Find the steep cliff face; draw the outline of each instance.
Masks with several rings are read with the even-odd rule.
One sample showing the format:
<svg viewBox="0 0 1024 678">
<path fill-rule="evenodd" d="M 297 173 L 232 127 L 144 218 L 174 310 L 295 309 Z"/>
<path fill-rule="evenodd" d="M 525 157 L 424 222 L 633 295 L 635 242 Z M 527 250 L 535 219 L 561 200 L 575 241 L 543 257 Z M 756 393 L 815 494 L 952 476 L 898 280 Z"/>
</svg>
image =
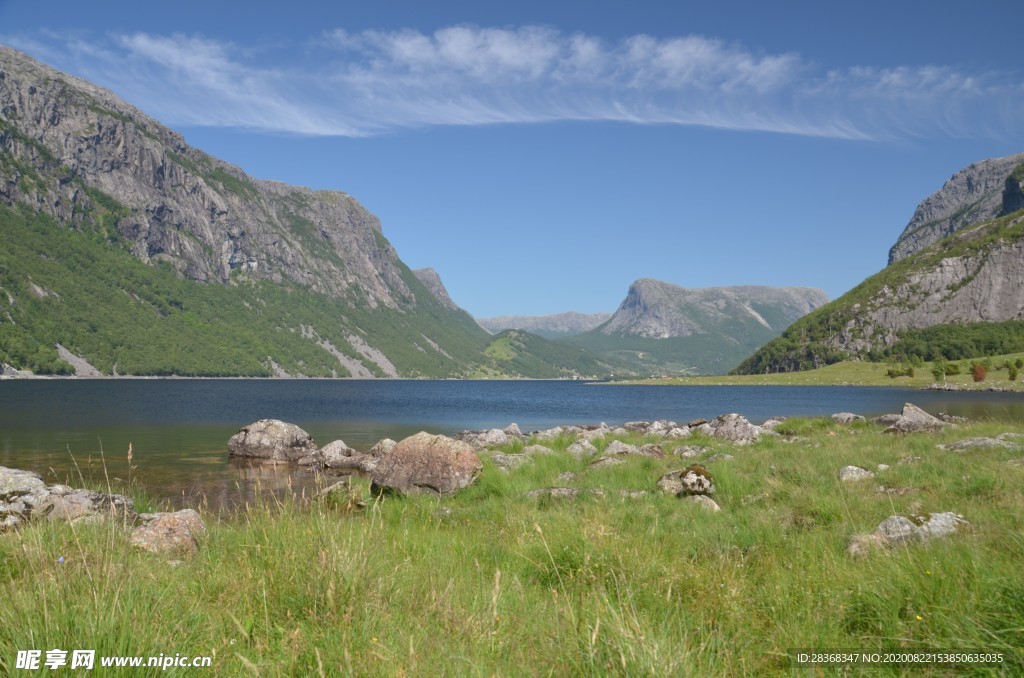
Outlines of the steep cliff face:
<svg viewBox="0 0 1024 678">
<path fill-rule="evenodd" d="M 522 330 L 550 338 L 568 337 L 577 335 L 593 329 L 610 318 L 612 313 L 583 314 L 575 312 L 537 316 L 505 316 L 477 319 L 478 324 L 486 330 L 492 333 L 496 333 L 509 329 L 517 329 Z"/>
<path fill-rule="evenodd" d="M 461 310 L 450 297 L 448 292 L 439 275 L 434 269 L 428 268 L 419 269 L 412 271 L 418 280 L 427 288 L 436 299 L 446 307 L 452 310 Z"/>
<path fill-rule="evenodd" d="M 1024 179 L 1019 169 L 1024 161 L 1024 153 L 974 163 L 953 175 L 941 189 L 921 202 L 904 231 L 890 250 L 889 259 L 890 264 L 912 255 L 965 227 L 1021 208 L 1024 204 L 1015 207 L 1015 203 L 1004 204 L 1004 195 L 1011 182 L 1019 194 L 1021 183 Z M 1018 175 L 1011 179 L 1011 174 Z"/>
<path fill-rule="evenodd" d="M 801 319 L 779 338 L 763 347 L 736 369 L 743 374 L 808 369 L 844 359 L 869 357 L 893 348 L 903 332 L 952 324 L 999 323 L 1024 319 L 1024 210 L 965 228 L 893 264 L 865 281 L 842 297 Z"/>
<path fill-rule="evenodd" d="M 823 291 L 811 288 L 776 288 L 749 286 L 691 289 L 652 279 L 641 279 L 631 285 L 624 300 L 609 320 L 593 330 L 565 340 L 599 353 L 643 373 L 722 373 L 733 368 L 752 351 L 779 334 L 793 321 L 828 301 Z"/>
<path fill-rule="evenodd" d="M 275 182 L 253 180 L 240 169 L 188 146 L 182 137 L 105 90 L 50 68 L 13 49 L 0 46 L 0 203 L 25 206 L 75 228 L 101 211 L 110 236 L 122 239 L 133 254 L 146 263 L 165 262 L 190 280 L 225 284 L 234 273 L 272 282 L 292 281 L 312 291 L 391 308 L 415 305 L 416 298 L 402 277 L 397 255 L 381 234 L 379 221 L 348 194 L 293 187 Z"/>
</svg>

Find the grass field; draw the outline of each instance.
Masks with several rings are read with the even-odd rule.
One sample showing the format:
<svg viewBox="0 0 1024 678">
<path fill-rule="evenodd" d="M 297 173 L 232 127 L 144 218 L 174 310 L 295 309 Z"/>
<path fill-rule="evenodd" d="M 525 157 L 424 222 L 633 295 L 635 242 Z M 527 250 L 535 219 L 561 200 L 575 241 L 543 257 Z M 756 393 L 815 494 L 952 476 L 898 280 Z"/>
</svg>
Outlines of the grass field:
<svg viewBox="0 0 1024 678">
<path fill-rule="evenodd" d="M 707 446 L 698 459 L 631 457 L 618 467 L 595 469 L 563 452 L 570 440 L 556 440 L 554 455 L 534 455 L 530 463 L 506 475 L 489 461 L 475 485 L 451 498 L 389 498 L 361 509 L 353 500 L 269 502 L 223 521 L 206 514 L 209 533 L 197 555 L 179 564 L 129 548 L 121 525 L 35 524 L 0 538 L 0 673 L 13 673 L 17 649 L 95 649 L 98 655 L 210 655 L 216 675 L 745 675 L 788 669 L 790 648 L 964 649 L 1004 653 L 1001 667 L 915 667 L 912 673 L 1022 675 L 1024 666 L 1024 467 L 1007 462 L 1024 457 L 1024 449 L 976 449 L 958 454 L 937 449 L 935 444 L 1006 432 L 1024 433 L 1020 423 L 988 421 L 931 434 L 890 437 L 873 424 L 839 426 L 827 419 L 785 421 L 783 433 L 744 447 L 698 436 L 676 443 Z M 891 513 L 960 512 L 971 525 L 947 540 L 899 547 L 855 559 L 845 553 L 851 535 L 869 532 Z M 709 463 L 722 511 L 713 513 L 655 490 L 661 474 L 725 451 L 735 458 Z M 526 499 L 530 489 L 566 483 L 555 479 L 566 470 L 579 474 L 570 486 L 603 489 L 606 496 L 568 500 Z M 839 482 L 836 471 L 846 465 L 891 465 L 872 480 Z M 642 498 L 622 499 L 621 490 L 648 490 Z M 882 486 L 912 489 L 904 495 L 879 492 Z M 889 668 L 881 674 L 909 674 L 911 668 Z M 922 457 L 918 463 L 898 464 L 906 456 Z M 355 495 L 368 498 L 367 486 L 356 486 Z"/>
<path fill-rule="evenodd" d="M 1007 361 L 1013 363 L 1019 358 L 1024 358 L 1024 352 L 988 358 L 993 366 L 982 383 L 974 383 L 969 367 L 973 360 L 952 361 L 961 366 L 961 374 L 948 375 L 938 380 L 930 373 L 934 363 L 926 362 L 914 368 L 914 376 L 888 377 L 887 372 L 891 369 L 906 369 L 910 365 L 898 365 L 860 361 L 844 361 L 813 370 L 797 372 L 756 375 L 737 375 L 699 376 L 625 381 L 614 383 L 656 385 L 834 385 L 889 386 L 916 388 L 924 388 L 934 384 L 948 384 L 970 389 L 1007 388 L 1015 390 L 1024 390 L 1024 375 L 1011 382 L 1008 369 L 995 369 Z"/>
</svg>

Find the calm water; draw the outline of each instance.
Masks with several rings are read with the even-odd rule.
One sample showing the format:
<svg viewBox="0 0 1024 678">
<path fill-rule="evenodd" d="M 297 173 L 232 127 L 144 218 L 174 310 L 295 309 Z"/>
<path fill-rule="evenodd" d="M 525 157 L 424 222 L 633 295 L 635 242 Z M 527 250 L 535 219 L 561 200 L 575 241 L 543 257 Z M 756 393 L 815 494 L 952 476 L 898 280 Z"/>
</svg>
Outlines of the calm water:
<svg viewBox="0 0 1024 678">
<path fill-rule="evenodd" d="M 51 482 L 104 477 L 128 478 L 126 454 L 130 442 L 134 453 L 132 474 L 152 496 L 179 505 L 194 505 L 205 499 L 212 507 L 228 507 L 251 499 L 257 491 L 281 492 L 311 488 L 316 480 L 310 475 L 238 466 L 227 461 L 226 442 L 242 426 L 261 418 L 276 418 L 301 425 L 322 445 L 339 438 L 355 449 L 365 450 L 384 437 L 399 439 L 421 430 L 451 434 L 467 429 L 503 427 L 514 421 L 526 432 L 562 424 L 616 424 L 632 420 L 672 419 L 681 422 L 736 411 L 757 422 L 772 416 L 826 415 L 843 410 L 869 415 L 898 411 L 907 400 L 933 412 L 1024 421 L 1024 394 L 927 392 L 877 387 L 635 387 L 566 382 L 370 381 L 304 380 L 29 380 L 0 382 L 0 465 L 35 470 Z"/>
</svg>

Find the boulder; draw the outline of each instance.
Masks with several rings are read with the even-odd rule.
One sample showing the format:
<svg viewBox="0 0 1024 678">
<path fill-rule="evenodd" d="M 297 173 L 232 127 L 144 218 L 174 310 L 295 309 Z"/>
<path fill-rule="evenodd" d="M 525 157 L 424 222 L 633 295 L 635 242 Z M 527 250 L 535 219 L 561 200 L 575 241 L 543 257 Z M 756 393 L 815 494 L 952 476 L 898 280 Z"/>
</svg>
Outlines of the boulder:
<svg viewBox="0 0 1024 678">
<path fill-rule="evenodd" d="M 651 427 L 651 422 L 645 421 L 631 421 L 623 424 L 622 427 L 630 431 L 635 432 L 645 431 L 650 425 Z"/>
<path fill-rule="evenodd" d="M 397 444 L 397 442 L 391 439 L 387 438 L 379 441 L 369 450 L 368 454 L 376 458 L 380 457 L 391 451 Z"/>
<path fill-rule="evenodd" d="M 763 431 L 773 431 L 780 425 L 786 421 L 786 417 L 779 416 L 777 417 L 773 417 L 768 419 L 761 424 L 760 427 Z"/>
<path fill-rule="evenodd" d="M 875 474 L 870 470 L 856 466 L 844 466 L 839 471 L 838 475 L 840 480 L 845 482 L 858 481 L 868 479 L 874 477 Z"/>
<path fill-rule="evenodd" d="M 675 448 L 672 452 L 672 454 L 681 458 L 694 458 L 708 451 L 708 447 L 702 446 L 685 445 Z"/>
<path fill-rule="evenodd" d="M 713 420 L 709 424 L 713 436 L 741 444 L 746 444 L 756 441 L 761 434 L 761 428 L 750 423 L 744 416 L 734 413 L 721 415 Z"/>
<path fill-rule="evenodd" d="M 578 475 L 576 473 L 569 471 L 565 471 L 556 477 L 556 482 L 564 484 L 574 482 L 578 479 Z"/>
<path fill-rule="evenodd" d="M 888 427 L 899 421 L 902 415 L 898 414 L 884 414 L 871 420 L 875 424 Z"/>
<path fill-rule="evenodd" d="M 96 492 L 84 489 L 74 489 L 60 484 L 49 487 L 49 495 L 36 509 L 36 515 L 43 515 L 52 520 L 63 520 L 71 522 L 89 522 L 100 521 L 110 518 L 133 523 L 137 518 L 134 508 L 134 503 L 131 498 L 118 494 Z"/>
<path fill-rule="evenodd" d="M 444 436 L 420 432 L 401 441 L 389 452 L 382 456 L 371 473 L 371 490 L 374 494 L 395 493 L 428 492 L 443 496 L 449 495 L 473 483 L 483 466 L 475 451 L 466 443 Z"/>
<path fill-rule="evenodd" d="M 678 428 L 675 422 L 664 420 L 658 420 L 651 423 L 644 429 L 644 433 L 647 435 L 663 437 L 670 431 Z"/>
<path fill-rule="evenodd" d="M 916 542 L 925 542 L 933 539 L 946 537 L 956 532 L 964 525 L 969 524 L 963 516 L 950 512 L 942 513 L 923 513 L 906 516 L 902 515 L 892 515 L 881 522 L 874 531 L 883 536 L 891 543 Z"/>
<path fill-rule="evenodd" d="M 672 471 L 662 476 L 657 483 L 657 488 L 663 492 L 677 496 L 708 495 L 714 494 L 715 488 L 712 476 L 705 467 L 699 464 L 695 464 L 685 469 Z"/>
<path fill-rule="evenodd" d="M 624 443 L 618 440 L 614 440 L 605 447 L 604 453 L 607 455 L 626 455 L 637 454 L 640 450 L 636 446 Z"/>
<path fill-rule="evenodd" d="M 588 441 L 584 440 L 576 441 L 566 449 L 567 453 L 577 459 L 581 459 L 594 456 L 599 452 L 596 447 Z"/>
<path fill-rule="evenodd" d="M 191 555 L 198 551 L 201 539 L 206 533 L 206 527 L 198 513 L 190 508 L 170 513 L 141 514 L 140 519 L 144 522 L 130 533 L 129 540 L 134 546 L 150 552 L 160 554 Z"/>
<path fill-rule="evenodd" d="M 45 484 L 37 474 L 29 471 L 0 467 L 0 530 L 13 527 L 28 519 L 35 510 L 39 506 L 48 498 L 49 494 Z"/>
<path fill-rule="evenodd" d="M 546 440 L 548 441 L 553 440 L 563 435 L 564 431 L 563 427 L 559 426 L 542 431 L 536 432 L 531 436 L 538 440 Z"/>
<path fill-rule="evenodd" d="M 605 468 L 623 464 L 627 462 L 624 460 L 616 456 L 603 456 L 593 461 L 589 466 L 591 468 Z"/>
<path fill-rule="evenodd" d="M 831 415 L 831 419 L 836 423 L 844 425 L 859 421 L 866 421 L 864 416 L 848 412 L 839 412 Z"/>
<path fill-rule="evenodd" d="M 665 456 L 663 449 L 660 445 L 652 444 L 645 444 L 639 448 L 637 453 L 642 456 L 646 456 L 656 458 L 664 458 Z"/>
<path fill-rule="evenodd" d="M 713 463 L 719 461 L 723 461 L 732 460 L 735 458 L 733 455 L 726 453 L 717 453 L 707 458 L 704 462 L 706 464 Z"/>
<path fill-rule="evenodd" d="M 506 427 L 503 432 L 507 437 L 521 439 L 525 437 L 516 423 L 512 423 Z"/>
<path fill-rule="evenodd" d="M 922 432 L 935 432 L 942 429 L 947 424 L 910 403 L 906 403 L 899 418 L 886 429 L 884 433 L 898 434 Z"/>
<path fill-rule="evenodd" d="M 688 422 L 687 426 L 692 429 L 699 427 L 708 423 L 707 419 L 699 418 Z"/>
<path fill-rule="evenodd" d="M 555 452 L 550 447 L 535 444 L 524 447 L 520 454 L 526 455 L 543 454 L 552 454 Z"/>
<path fill-rule="evenodd" d="M 322 462 L 322 455 L 309 434 L 296 425 L 273 419 L 263 419 L 244 427 L 228 441 L 229 456 L 267 463 L 303 462 L 307 464 L 317 464 Z"/>
<path fill-rule="evenodd" d="M 493 463 L 503 472 L 507 473 L 520 467 L 530 462 L 532 457 L 528 454 L 509 454 L 497 453 L 490 456 Z"/>
<path fill-rule="evenodd" d="M 329 468 L 351 468 L 360 469 L 364 458 L 371 456 L 369 455 L 360 453 L 354 449 L 350 448 L 341 440 L 336 440 L 320 449 L 324 465 Z"/>
<path fill-rule="evenodd" d="M 502 429 L 492 429 L 483 431 L 470 431 L 464 432 L 457 437 L 457 439 L 470 445 L 473 449 L 477 450 L 504 445 L 510 442 L 509 436 Z"/>
<path fill-rule="evenodd" d="M 691 436 L 691 429 L 688 427 L 675 427 L 665 432 L 664 437 L 669 440 L 675 440 L 685 438 Z"/>
</svg>

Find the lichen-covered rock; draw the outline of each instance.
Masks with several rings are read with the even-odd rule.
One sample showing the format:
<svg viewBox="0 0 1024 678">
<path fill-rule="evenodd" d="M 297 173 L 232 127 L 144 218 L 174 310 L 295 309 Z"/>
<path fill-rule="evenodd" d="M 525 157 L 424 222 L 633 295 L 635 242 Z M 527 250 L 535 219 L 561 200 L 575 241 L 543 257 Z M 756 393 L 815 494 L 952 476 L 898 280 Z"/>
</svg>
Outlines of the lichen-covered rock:
<svg viewBox="0 0 1024 678">
<path fill-rule="evenodd" d="M 591 443 L 585 440 L 581 440 L 575 442 L 566 449 L 567 453 L 577 459 L 582 459 L 594 456 L 598 453 L 598 449 Z"/>
<path fill-rule="evenodd" d="M 527 497 L 533 499 L 537 499 L 545 497 L 549 497 L 553 499 L 567 499 L 576 498 L 582 495 L 602 498 L 606 495 L 605 491 L 599 488 L 593 488 L 585 489 L 565 487 L 550 487 L 533 490 L 527 493 Z"/>
<path fill-rule="evenodd" d="M 470 431 L 464 432 L 457 437 L 457 439 L 470 445 L 473 449 L 478 450 L 504 445 L 510 442 L 509 437 L 502 429 L 491 429 L 483 431 Z"/>
<path fill-rule="evenodd" d="M 733 455 L 726 453 L 717 453 L 707 458 L 704 462 L 706 464 L 715 463 L 713 462 L 732 460 L 735 458 Z"/>
<path fill-rule="evenodd" d="M 754 425 L 739 413 L 722 414 L 709 423 L 712 435 L 739 444 L 746 444 L 756 441 L 762 433 L 760 427 Z"/>
<path fill-rule="evenodd" d="M 267 463 L 310 462 L 322 462 L 322 455 L 309 434 L 296 425 L 273 419 L 263 419 L 244 427 L 228 441 L 229 456 Z"/>
<path fill-rule="evenodd" d="M 891 426 L 900 420 L 902 415 L 898 414 L 886 414 L 873 418 L 871 423 L 887 427 Z"/>
<path fill-rule="evenodd" d="M 656 444 L 645 444 L 640 447 L 637 453 L 642 456 L 646 456 L 656 458 L 664 458 L 665 454 L 661 446 Z"/>
<path fill-rule="evenodd" d="M 831 415 L 831 419 L 836 423 L 844 425 L 859 421 L 866 421 L 864 416 L 848 412 L 839 412 Z"/>
<path fill-rule="evenodd" d="M 191 555 L 198 551 L 202 537 L 206 535 L 206 527 L 198 513 L 190 508 L 175 512 L 169 513 L 143 514 L 139 517 L 144 522 L 130 533 L 129 540 L 134 546 L 156 554 Z"/>
<path fill-rule="evenodd" d="M 897 434 L 923 432 L 938 432 L 947 424 L 916 406 L 910 403 L 906 403 L 899 418 L 886 429 L 885 433 Z"/>
<path fill-rule="evenodd" d="M 603 456 L 593 461 L 589 466 L 590 468 L 597 469 L 610 467 L 627 463 L 624 460 L 616 456 Z"/>
<path fill-rule="evenodd" d="M 552 454 L 555 452 L 550 447 L 535 444 L 524 447 L 520 454 L 529 455 L 534 455 L 538 454 L 543 455 L 548 454 Z"/>
<path fill-rule="evenodd" d="M 704 446 L 683 445 L 675 448 L 672 452 L 673 455 L 682 458 L 694 458 L 708 451 L 708 448 Z"/>
<path fill-rule="evenodd" d="M 28 518 L 37 507 L 45 501 L 49 494 L 45 484 L 38 475 L 32 472 L 4 467 L 0 467 L 0 530 L 11 528 L 21 523 Z"/>
<path fill-rule="evenodd" d="M 348 447 L 342 440 L 336 440 L 320 449 L 324 465 L 330 468 L 359 468 L 362 457 L 366 456 L 353 449 Z"/>
<path fill-rule="evenodd" d="M 924 542 L 937 538 L 942 538 L 955 533 L 963 526 L 969 524 L 964 517 L 958 514 L 950 512 L 942 513 L 923 513 L 906 516 L 902 515 L 894 515 L 887 518 L 878 525 L 875 531 L 888 539 L 891 543 L 901 543 L 911 541 Z"/>
<path fill-rule="evenodd" d="M 675 427 L 665 432 L 663 437 L 669 440 L 676 440 L 685 438 L 691 436 L 691 429 L 688 427 Z"/>
<path fill-rule="evenodd" d="M 475 451 L 466 443 L 444 436 L 420 432 L 401 441 L 392 450 L 381 457 L 371 473 L 371 491 L 376 494 L 387 493 L 405 494 L 415 492 L 427 492 L 444 496 L 449 495 L 473 483 L 483 466 Z"/>
<path fill-rule="evenodd" d="M 502 431 L 507 437 L 512 438 L 520 439 L 525 437 L 516 423 L 511 423 Z"/>
<path fill-rule="evenodd" d="M 564 484 L 574 482 L 578 479 L 578 475 L 576 473 L 569 471 L 565 471 L 557 476 L 555 480 L 559 483 Z"/>
<path fill-rule="evenodd" d="M 105 520 L 109 518 L 132 523 L 137 517 L 132 499 L 124 495 L 98 492 L 82 489 L 74 489 L 60 484 L 49 487 L 49 495 L 36 509 L 35 516 L 45 516 L 51 520 L 60 520 L 72 522 L 88 522 Z"/>
<path fill-rule="evenodd" d="M 368 452 L 371 456 L 378 458 L 384 455 L 394 448 L 398 442 L 388 438 L 386 438 L 377 442 Z"/>
<path fill-rule="evenodd" d="M 708 495 L 714 494 L 715 488 L 712 474 L 702 465 L 694 464 L 687 468 L 669 472 L 663 475 L 657 482 L 657 487 L 660 491 L 677 496 Z"/>
<path fill-rule="evenodd" d="M 858 481 L 872 478 L 875 474 L 871 471 L 862 467 L 854 466 L 845 466 L 840 469 L 838 474 L 841 481 L 848 482 Z"/>
</svg>

